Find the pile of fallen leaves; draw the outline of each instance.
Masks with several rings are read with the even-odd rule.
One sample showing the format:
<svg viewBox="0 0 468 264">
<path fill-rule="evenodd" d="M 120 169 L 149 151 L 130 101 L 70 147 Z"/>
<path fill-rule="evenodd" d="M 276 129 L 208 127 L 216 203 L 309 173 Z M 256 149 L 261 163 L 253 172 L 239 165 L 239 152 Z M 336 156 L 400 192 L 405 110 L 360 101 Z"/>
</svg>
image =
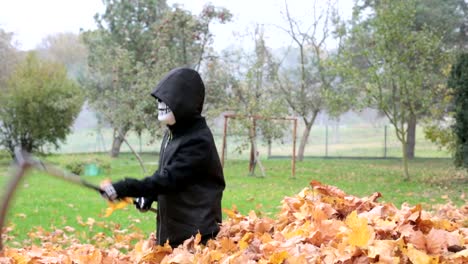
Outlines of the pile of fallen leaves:
<svg viewBox="0 0 468 264">
<path fill-rule="evenodd" d="M 133 243 L 129 232 L 116 229 L 120 239 L 113 238 L 111 243 L 105 244 L 106 238 L 101 238 L 101 243 L 86 244 L 72 243 L 62 248 L 65 231 L 48 235 L 57 239 L 49 238 L 41 247 L 31 246 L 24 248 L 4 248 L 0 263 L 243 263 L 440 263 L 468 263 L 468 203 L 461 207 L 456 207 L 448 203 L 431 212 L 423 210 L 420 206 L 402 205 L 399 210 L 393 204 L 376 202 L 380 196 L 378 192 L 368 197 L 360 198 L 349 195 L 335 187 L 312 182 L 310 187 L 306 188 L 294 197 L 284 197 L 277 220 L 258 216 L 253 211 L 243 216 L 234 209 L 225 211 L 229 218 L 222 223 L 221 230 L 216 239 L 209 241 L 206 246 L 199 244 L 200 234 L 188 240 L 182 245 L 173 249 L 169 245 L 155 246 L 153 237 Z"/>
</svg>

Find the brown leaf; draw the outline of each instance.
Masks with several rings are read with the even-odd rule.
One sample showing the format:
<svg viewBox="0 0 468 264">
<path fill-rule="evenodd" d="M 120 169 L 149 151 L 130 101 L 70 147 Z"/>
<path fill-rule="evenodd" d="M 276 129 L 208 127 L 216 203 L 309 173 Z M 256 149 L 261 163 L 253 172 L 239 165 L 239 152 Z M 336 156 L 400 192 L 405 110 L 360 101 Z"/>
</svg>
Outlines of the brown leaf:
<svg viewBox="0 0 468 264">
<path fill-rule="evenodd" d="M 444 230 L 436 229 L 432 229 L 426 236 L 426 244 L 427 252 L 432 255 L 436 255 L 445 253 L 447 250 L 448 243 L 447 242 L 448 232 Z"/>
</svg>

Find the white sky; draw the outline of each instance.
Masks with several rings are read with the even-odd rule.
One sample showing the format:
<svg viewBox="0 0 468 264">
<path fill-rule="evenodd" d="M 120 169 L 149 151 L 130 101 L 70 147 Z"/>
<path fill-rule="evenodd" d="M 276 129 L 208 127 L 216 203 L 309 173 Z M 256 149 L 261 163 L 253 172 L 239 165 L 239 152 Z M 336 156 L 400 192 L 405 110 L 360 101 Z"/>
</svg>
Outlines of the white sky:
<svg viewBox="0 0 468 264">
<path fill-rule="evenodd" d="M 15 33 L 15 39 L 19 48 L 23 50 L 34 49 L 47 35 L 64 32 L 78 33 L 81 29 L 95 29 L 94 15 L 103 11 L 104 7 L 101 0 L 0 0 L 0 28 Z M 239 41 L 238 35 L 246 33 L 248 28 L 252 29 L 256 23 L 265 25 L 264 27 L 268 46 L 276 48 L 290 44 L 283 32 L 273 25 L 285 26 L 285 19 L 281 12 L 284 8 L 284 0 L 168 0 L 169 4 L 179 3 L 195 14 L 199 14 L 202 8 L 207 2 L 211 2 L 216 6 L 222 6 L 228 8 L 234 15 L 232 22 L 224 25 L 214 24 L 211 28 L 215 36 L 214 45 L 217 50 L 222 49 Z M 290 12 L 294 17 L 298 17 L 306 25 L 310 25 L 311 15 L 313 0 L 287 0 Z M 345 18 L 350 16 L 353 0 L 340 0 L 340 12 Z M 322 3 L 329 0 L 316 0 Z"/>
</svg>

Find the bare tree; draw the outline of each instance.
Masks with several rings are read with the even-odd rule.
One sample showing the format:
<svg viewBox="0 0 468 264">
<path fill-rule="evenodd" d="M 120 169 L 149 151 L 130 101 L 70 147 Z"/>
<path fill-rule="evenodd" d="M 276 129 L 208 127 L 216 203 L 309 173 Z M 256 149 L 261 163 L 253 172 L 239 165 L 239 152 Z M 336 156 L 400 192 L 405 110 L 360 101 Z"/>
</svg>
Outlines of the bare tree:
<svg viewBox="0 0 468 264">
<path fill-rule="evenodd" d="M 6 81 L 13 70 L 15 66 L 19 60 L 18 56 L 18 52 L 15 47 L 13 41 L 13 33 L 7 32 L 0 28 L 0 62 L 1 60 L 0 67 L 0 88 L 4 86 Z"/>
<path fill-rule="evenodd" d="M 69 76 L 77 79 L 81 71 L 84 70 L 86 63 L 87 52 L 85 44 L 81 40 L 79 35 L 72 33 L 56 33 L 58 34 L 49 35 L 43 38 L 37 50 L 40 57 L 52 61 L 61 63 L 66 66 Z"/>
<path fill-rule="evenodd" d="M 332 30 L 333 24 L 339 21 L 335 1 L 327 1 L 323 8 L 319 8 L 318 3 L 320 1 L 315 1 L 311 13 L 312 22 L 305 29 L 301 23 L 293 17 L 289 10 L 287 2 L 285 0 L 285 15 L 288 26 L 287 28 L 280 27 L 288 34 L 291 39 L 292 43 L 290 50 L 298 52 L 296 66 L 279 66 L 278 71 L 277 86 L 291 110 L 303 120 L 305 127 L 301 137 L 298 152 L 298 160 L 303 160 L 305 150 L 311 129 L 319 112 L 327 109 L 329 105 L 327 98 L 332 87 L 332 83 L 335 79 L 330 70 L 325 66 L 328 62 L 330 58 L 330 50 L 327 49 L 327 43 L 333 39 L 334 35 Z"/>
</svg>

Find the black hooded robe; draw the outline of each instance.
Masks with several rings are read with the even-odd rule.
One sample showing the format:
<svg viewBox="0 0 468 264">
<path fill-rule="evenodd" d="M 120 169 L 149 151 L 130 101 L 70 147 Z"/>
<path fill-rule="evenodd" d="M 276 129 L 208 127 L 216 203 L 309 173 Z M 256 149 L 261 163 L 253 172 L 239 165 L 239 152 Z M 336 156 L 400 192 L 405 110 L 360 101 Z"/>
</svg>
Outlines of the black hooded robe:
<svg viewBox="0 0 468 264">
<path fill-rule="evenodd" d="M 212 134 L 204 119 L 201 115 L 205 93 L 203 81 L 200 76 L 195 70 L 187 68 L 176 68 L 168 73 L 158 84 L 151 95 L 165 102 L 172 111 L 175 117 L 176 123 L 170 126 L 163 139 L 160 152 L 159 167 L 153 175 L 140 180 L 128 178 L 113 184 L 119 197 L 143 197 L 157 201 L 158 206 L 157 227 L 157 241 L 161 246 L 168 240 L 172 248 L 180 245 L 183 241 L 200 232 L 203 242 L 210 238 L 215 237 L 219 230 L 219 225 L 222 221 L 221 203 L 223 191 L 225 187 L 223 172 Z"/>
</svg>

